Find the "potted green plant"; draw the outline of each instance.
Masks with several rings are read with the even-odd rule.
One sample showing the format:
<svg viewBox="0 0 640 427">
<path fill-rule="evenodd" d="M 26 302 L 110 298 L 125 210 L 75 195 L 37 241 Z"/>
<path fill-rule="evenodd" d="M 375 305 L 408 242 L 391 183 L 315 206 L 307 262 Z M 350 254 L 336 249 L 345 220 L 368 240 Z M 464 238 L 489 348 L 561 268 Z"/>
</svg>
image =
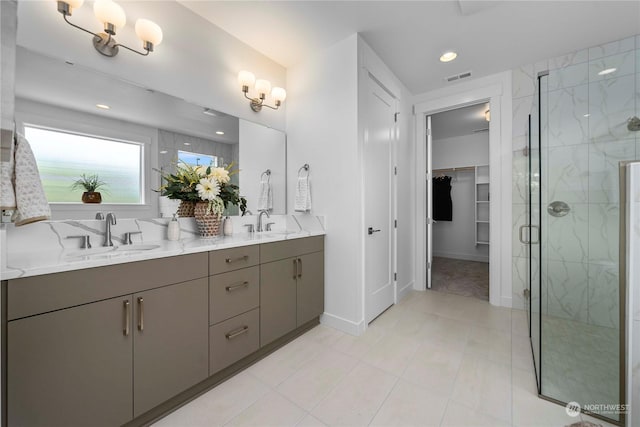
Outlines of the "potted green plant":
<svg viewBox="0 0 640 427">
<path fill-rule="evenodd" d="M 88 175 L 82 174 L 79 179 L 75 181 L 71 187 L 72 190 L 84 189 L 81 199 L 83 203 L 101 203 L 102 200 L 101 193 L 95 190 L 106 187 L 106 183 L 99 178 L 98 174 Z"/>
</svg>

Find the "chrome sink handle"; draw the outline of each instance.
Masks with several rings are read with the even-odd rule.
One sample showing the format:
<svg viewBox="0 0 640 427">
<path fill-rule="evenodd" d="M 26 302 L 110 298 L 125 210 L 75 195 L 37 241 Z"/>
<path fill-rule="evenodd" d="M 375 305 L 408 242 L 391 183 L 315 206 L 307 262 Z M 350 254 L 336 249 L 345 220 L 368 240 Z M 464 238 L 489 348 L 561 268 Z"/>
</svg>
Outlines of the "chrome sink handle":
<svg viewBox="0 0 640 427">
<path fill-rule="evenodd" d="M 81 240 L 81 244 L 80 248 L 83 249 L 89 249 L 92 247 L 90 241 L 90 235 L 75 235 L 73 236 L 67 236 L 66 239 L 76 238 L 80 238 Z"/>
<path fill-rule="evenodd" d="M 272 231 L 272 225 L 276 224 L 274 223 L 276 222 L 270 222 L 265 224 L 266 230 L 264 231 Z"/>
<path fill-rule="evenodd" d="M 142 234 L 142 231 L 133 231 L 131 232 L 125 232 L 124 234 L 123 241 L 123 245 L 129 245 L 133 244 L 131 237 L 133 235 Z"/>
</svg>

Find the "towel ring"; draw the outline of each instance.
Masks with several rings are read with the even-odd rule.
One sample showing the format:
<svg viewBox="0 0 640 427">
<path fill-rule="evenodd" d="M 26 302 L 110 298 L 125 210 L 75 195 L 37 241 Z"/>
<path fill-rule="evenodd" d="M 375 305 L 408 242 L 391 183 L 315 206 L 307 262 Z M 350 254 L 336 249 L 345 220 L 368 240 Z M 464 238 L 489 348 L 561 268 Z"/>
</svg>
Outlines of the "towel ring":
<svg viewBox="0 0 640 427">
<path fill-rule="evenodd" d="M 270 181 L 271 171 L 269 168 L 262 173 L 260 179 L 261 177 L 261 181 L 266 174 L 267 179 L 267 183 L 271 182 Z"/>
<path fill-rule="evenodd" d="M 298 177 L 301 177 L 301 173 L 304 171 L 308 172 L 307 173 L 307 178 L 309 175 L 309 171 L 310 167 L 309 164 L 304 164 L 303 166 L 299 168 L 298 173 Z"/>
</svg>

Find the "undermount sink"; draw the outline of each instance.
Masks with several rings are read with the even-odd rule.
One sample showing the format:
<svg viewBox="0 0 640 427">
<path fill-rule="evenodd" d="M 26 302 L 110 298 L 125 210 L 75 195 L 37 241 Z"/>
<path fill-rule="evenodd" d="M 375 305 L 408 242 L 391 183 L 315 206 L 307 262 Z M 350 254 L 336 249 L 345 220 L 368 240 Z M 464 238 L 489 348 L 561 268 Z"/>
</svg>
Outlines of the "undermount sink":
<svg viewBox="0 0 640 427">
<path fill-rule="evenodd" d="M 146 251 L 156 249 L 160 247 L 160 245 L 148 244 L 133 244 L 129 245 L 125 245 L 116 247 L 115 250 L 120 252 L 124 251 L 129 252 Z"/>
<path fill-rule="evenodd" d="M 68 253 L 64 257 L 68 259 L 99 258 L 109 258 L 139 253 L 156 249 L 160 247 L 160 245 L 146 244 L 135 244 L 131 245 L 124 245 L 116 247 L 99 247 L 80 250 Z"/>
</svg>

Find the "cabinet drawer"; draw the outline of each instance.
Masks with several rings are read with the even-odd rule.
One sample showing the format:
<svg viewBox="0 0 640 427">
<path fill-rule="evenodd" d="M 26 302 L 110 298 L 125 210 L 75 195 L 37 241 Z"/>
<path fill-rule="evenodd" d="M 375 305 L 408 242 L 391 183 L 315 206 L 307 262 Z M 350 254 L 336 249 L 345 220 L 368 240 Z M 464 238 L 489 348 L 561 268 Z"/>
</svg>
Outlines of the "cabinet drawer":
<svg viewBox="0 0 640 427">
<path fill-rule="evenodd" d="M 259 349 L 259 307 L 249 312 L 235 317 L 210 327 L 209 332 L 210 359 L 209 368 L 209 374 L 211 375 L 252 353 Z"/>
<path fill-rule="evenodd" d="M 213 275 L 223 273 L 257 265 L 260 263 L 259 254 L 259 245 L 251 245 L 242 247 L 213 251 L 209 252 L 209 266 L 210 274 Z"/>
<path fill-rule="evenodd" d="M 260 253 L 261 263 L 265 263 L 270 262 L 314 252 L 324 251 L 324 236 L 313 236 L 304 238 L 294 239 L 270 243 L 260 245 Z"/>
<path fill-rule="evenodd" d="M 259 306 L 259 267 L 255 266 L 248 268 L 242 269 L 209 277 L 210 319 L 210 324 L 212 325 L 246 312 Z"/>
</svg>

